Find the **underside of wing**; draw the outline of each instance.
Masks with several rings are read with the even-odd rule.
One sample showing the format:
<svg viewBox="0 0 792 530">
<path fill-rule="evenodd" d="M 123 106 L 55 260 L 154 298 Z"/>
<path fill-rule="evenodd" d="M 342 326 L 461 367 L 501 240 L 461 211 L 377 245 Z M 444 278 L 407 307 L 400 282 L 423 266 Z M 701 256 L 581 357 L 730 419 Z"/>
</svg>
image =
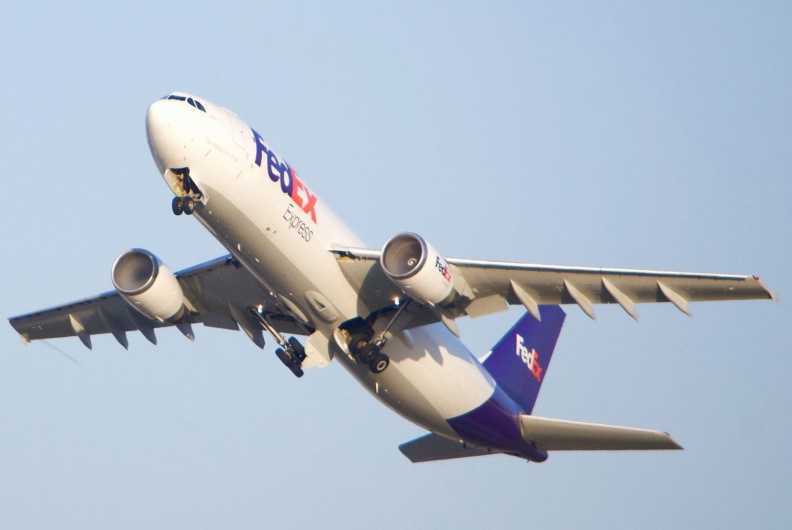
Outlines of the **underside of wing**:
<svg viewBox="0 0 792 530">
<path fill-rule="evenodd" d="M 637 319 L 635 304 L 642 303 L 670 302 L 686 314 L 690 314 L 687 302 L 762 299 L 775 299 L 775 294 L 764 286 L 756 276 L 608 268 L 573 267 L 452 259 L 447 260 L 459 269 L 472 289 L 480 296 L 501 295 L 510 304 L 523 304 L 531 311 L 533 304 L 578 304 L 589 316 L 594 317 L 592 305 L 614 303 L 620 305 L 627 313 Z"/>
<path fill-rule="evenodd" d="M 683 448 L 667 433 L 660 431 L 570 421 L 538 417 L 530 415 L 521 415 L 520 420 L 523 437 L 526 441 L 534 443 L 541 451 L 589 451 L 604 450 L 608 451 L 625 450 L 678 450 Z"/>
<path fill-rule="evenodd" d="M 467 316 L 476 317 L 506 309 L 509 304 L 520 304 L 539 319 L 538 305 L 576 304 L 591 318 L 595 317 L 593 306 L 597 304 L 619 304 L 632 318 L 637 318 L 636 304 L 643 303 L 669 302 L 686 314 L 690 314 L 688 302 L 728 300 L 774 299 L 776 295 L 762 284 L 756 276 L 629 269 L 583 267 L 447 258 L 450 274 L 457 286 L 458 296 L 442 312 L 452 317 Z M 370 307 L 387 307 L 404 294 L 387 276 L 380 265 L 380 252 L 376 250 L 346 248 L 333 250 L 344 273 L 354 285 L 358 286 Z"/>
<path fill-rule="evenodd" d="M 229 255 L 182 271 L 175 275 L 183 293 L 184 312 L 178 320 L 161 320 L 148 317 L 132 307 L 118 292 L 112 291 L 90 298 L 48 309 L 10 318 L 9 322 L 25 341 L 76 336 L 90 349 L 92 335 L 111 333 L 122 346 L 128 347 L 127 332 L 138 330 L 152 343 L 156 343 L 155 329 L 168 326 L 175 326 L 190 339 L 194 338 L 192 324 L 202 323 L 206 326 L 235 330 L 241 329 L 261 348 L 264 344 L 260 326 L 247 309 L 255 308 L 266 316 L 279 332 L 308 335 L 314 330 L 309 323 L 299 321 L 274 295 L 264 288 Z"/>
</svg>

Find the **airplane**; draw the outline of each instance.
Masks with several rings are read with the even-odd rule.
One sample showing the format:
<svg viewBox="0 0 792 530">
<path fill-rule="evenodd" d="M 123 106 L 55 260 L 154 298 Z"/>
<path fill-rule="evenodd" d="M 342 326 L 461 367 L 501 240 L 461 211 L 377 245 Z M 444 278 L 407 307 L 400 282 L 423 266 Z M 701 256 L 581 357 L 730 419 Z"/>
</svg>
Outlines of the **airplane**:
<svg viewBox="0 0 792 530">
<path fill-rule="evenodd" d="M 667 302 L 689 315 L 689 301 L 776 299 L 756 276 L 533 264 L 445 257 L 420 235 L 408 232 L 393 235 L 380 249 L 369 249 L 259 133 L 232 112 L 205 99 L 183 92 L 174 92 L 150 104 L 146 117 L 147 140 L 157 169 L 174 195 L 170 206 L 174 214 L 197 219 L 230 253 L 174 274 L 154 253 L 136 247 L 121 254 L 111 266 L 113 290 L 87 299 L 8 319 L 24 342 L 75 335 L 90 349 L 92 335 L 109 333 L 126 349 L 129 345 L 127 333 L 136 330 L 156 345 L 156 329 L 173 325 L 192 341 L 194 324 L 244 332 L 257 347 L 265 348 L 264 331 L 277 342 L 276 356 L 298 378 L 308 369 L 337 361 L 380 402 L 429 433 L 398 447 L 413 463 L 503 453 L 532 462 L 544 462 L 552 451 L 589 450 L 655 450 L 682 449 L 670 435 L 661 431 L 536 417 L 532 412 L 566 315 L 561 305 L 576 305 L 594 319 L 594 304 L 616 304 L 637 320 L 636 303 Z M 507 309 L 509 305 L 522 305 L 527 312 L 486 355 L 476 357 L 461 342 L 456 318 L 477 317 Z M 304 344 L 293 335 L 308 337 Z"/>
</svg>

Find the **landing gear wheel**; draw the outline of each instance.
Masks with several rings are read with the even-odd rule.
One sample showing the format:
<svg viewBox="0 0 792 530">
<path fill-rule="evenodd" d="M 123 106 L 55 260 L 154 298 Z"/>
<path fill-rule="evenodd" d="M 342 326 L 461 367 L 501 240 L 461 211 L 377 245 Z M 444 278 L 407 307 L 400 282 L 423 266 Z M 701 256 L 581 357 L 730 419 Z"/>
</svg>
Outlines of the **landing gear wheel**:
<svg viewBox="0 0 792 530">
<path fill-rule="evenodd" d="M 305 350 L 302 344 L 294 337 L 290 337 L 287 342 L 291 348 L 292 352 L 293 359 L 300 365 L 306 357 Z"/>
<path fill-rule="evenodd" d="M 290 367 L 292 363 L 291 359 L 286 352 L 282 348 L 278 348 L 275 352 L 277 357 L 278 357 L 281 362 L 288 367 Z"/>
<path fill-rule="evenodd" d="M 182 205 L 182 210 L 185 214 L 190 215 L 194 212 L 195 208 L 195 202 L 193 198 L 188 196 L 183 198 Z"/>
<path fill-rule="evenodd" d="M 348 348 L 350 353 L 354 356 L 358 356 L 361 352 L 364 347 L 368 344 L 370 337 L 369 333 L 362 332 L 358 332 L 352 334 L 351 338 L 348 343 Z"/>
<path fill-rule="evenodd" d="M 183 212 L 183 198 L 181 197 L 174 197 L 173 201 L 172 202 L 172 210 L 175 215 L 181 215 Z"/>
<path fill-rule="evenodd" d="M 378 353 L 375 357 L 373 361 L 369 365 L 371 372 L 378 374 L 384 371 L 389 365 L 390 361 L 387 355 L 382 353 Z"/>
<path fill-rule="evenodd" d="M 288 354 L 282 348 L 278 348 L 275 353 L 282 363 L 289 368 L 296 377 L 302 377 L 304 373 L 300 366 L 296 364 Z"/>
<path fill-rule="evenodd" d="M 370 364 L 375 361 L 375 360 L 380 353 L 379 347 L 375 344 L 371 343 L 367 343 L 360 351 L 358 355 L 358 360 L 363 364 Z"/>
<path fill-rule="evenodd" d="M 275 352 L 280 361 L 298 378 L 304 375 L 301 365 L 306 356 L 304 348 L 296 338 L 290 337 L 287 341 L 273 325 L 262 308 L 259 305 L 257 308 L 251 307 L 248 308 L 249 313 L 254 316 L 262 327 L 273 335 L 280 346 Z"/>
</svg>

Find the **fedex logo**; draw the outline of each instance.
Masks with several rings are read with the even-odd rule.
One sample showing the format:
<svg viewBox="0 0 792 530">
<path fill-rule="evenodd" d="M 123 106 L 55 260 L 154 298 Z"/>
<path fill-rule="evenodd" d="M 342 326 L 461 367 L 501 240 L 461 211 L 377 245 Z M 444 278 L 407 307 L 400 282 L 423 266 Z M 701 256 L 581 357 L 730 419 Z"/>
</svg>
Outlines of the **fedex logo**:
<svg viewBox="0 0 792 530">
<path fill-rule="evenodd" d="M 543 370 L 538 361 L 539 355 L 533 347 L 530 352 L 524 344 L 524 338 L 518 334 L 516 336 L 516 353 L 526 365 L 536 379 L 541 383 L 541 374 Z"/>
<path fill-rule="evenodd" d="M 451 281 L 450 267 L 449 269 L 447 262 L 444 259 L 437 255 L 435 265 L 437 269 L 443 276 L 447 282 Z"/>
<path fill-rule="evenodd" d="M 282 160 L 271 150 L 267 147 L 262 137 L 256 131 L 251 128 L 256 146 L 256 153 L 255 164 L 262 168 L 262 163 L 266 163 L 267 173 L 273 182 L 280 182 L 281 191 L 287 195 L 316 223 L 317 221 L 315 210 L 317 199 L 300 180 L 295 170 Z"/>
</svg>

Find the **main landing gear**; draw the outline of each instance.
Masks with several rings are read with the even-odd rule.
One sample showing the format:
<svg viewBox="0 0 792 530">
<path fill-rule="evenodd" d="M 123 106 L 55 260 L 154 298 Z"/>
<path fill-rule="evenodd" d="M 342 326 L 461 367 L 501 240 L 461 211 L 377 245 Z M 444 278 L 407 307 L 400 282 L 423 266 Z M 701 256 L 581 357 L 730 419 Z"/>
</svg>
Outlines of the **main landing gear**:
<svg viewBox="0 0 792 530">
<path fill-rule="evenodd" d="M 389 366 L 390 360 L 388 356 L 381 351 L 388 339 L 387 333 L 411 301 L 407 299 L 396 311 L 382 330 L 376 334 L 372 328 L 360 319 L 353 320 L 346 330 L 349 336 L 348 351 L 359 363 L 368 365 L 371 372 L 377 374 L 382 372 Z"/>
<path fill-rule="evenodd" d="M 174 197 L 172 204 L 172 210 L 175 215 L 180 215 L 183 213 L 190 216 L 194 211 L 196 206 L 196 201 L 201 199 L 204 196 L 189 174 L 189 168 L 181 168 L 179 169 L 170 169 L 175 174 L 181 176 L 180 183 L 184 195 Z"/>
<path fill-rule="evenodd" d="M 377 374 L 382 372 L 389 366 L 390 360 L 388 356 L 380 351 L 386 341 L 378 334 L 376 338 L 373 335 L 373 330 L 361 328 L 361 329 L 353 333 L 348 345 L 349 352 L 359 363 L 368 365 L 371 372 Z"/>
<path fill-rule="evenodd" d="M 282 363 L 298 378 L 303 376 L 304 372 L 301 366 L 306 357 L 304 346 L 294 337 L 289 337 L 288 341 L 277 330 L 272 324 L 267 316 L 254 308 L 249 308 L 249 312 L 253 315 L 263 328 L 270 333 L 281 347 L 277 349 L 275 353 Z"/>
</svg>

